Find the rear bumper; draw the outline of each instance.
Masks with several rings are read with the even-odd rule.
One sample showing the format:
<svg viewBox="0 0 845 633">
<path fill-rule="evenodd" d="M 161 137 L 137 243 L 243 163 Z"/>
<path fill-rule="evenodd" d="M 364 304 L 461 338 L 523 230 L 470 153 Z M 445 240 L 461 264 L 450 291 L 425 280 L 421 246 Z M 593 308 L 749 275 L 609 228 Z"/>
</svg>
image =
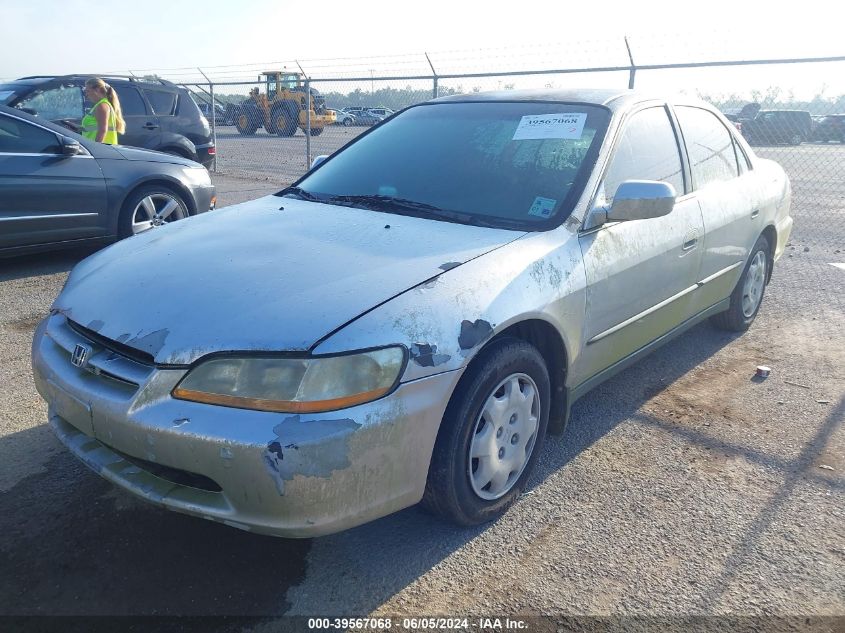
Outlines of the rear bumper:
<svg viewBox="0 0 845 633">
<path fill-rule="evenodd" d="M 206 143 L 208 144 L 195 145 L 197 157 L 197 161 L 208 169 L 212 167 L 216 154 L 216 146 L 212 143 Z"/>
</svg>

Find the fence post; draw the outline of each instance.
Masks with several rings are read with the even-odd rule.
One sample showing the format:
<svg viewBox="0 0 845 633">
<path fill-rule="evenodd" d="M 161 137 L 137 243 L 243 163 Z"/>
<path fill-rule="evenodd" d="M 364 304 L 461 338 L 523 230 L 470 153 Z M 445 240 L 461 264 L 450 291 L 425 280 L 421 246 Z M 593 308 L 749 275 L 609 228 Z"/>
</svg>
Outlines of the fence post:
<svg viewBox="0 0 845 633">
<path fill-rule="evenodd" d="M 633 90 L 635 82 L 636 68 L 627 36 L 625 36 L 624 39 L 630 61 L 630 65 L 628 88 Z"/>
<path fill-rule="evenodd" d="M 306 128 L 306 170 L 310 169 L 311 161 L 311 114 L 312 106 L 310 84 L 310 78 L 305 78 L 305 85 L 307 97 Z"/>
<path fill-rule="evenodd" d="M 211 99 L 211 119 L 212 141 L 215 151 L 212 164 L 212 170 L 215 174 L 217 171 L 217 148 L 216 125 L 216 103 L 214 91 L 214 84 L 204 72 L 198 67 L 198 71 L 204 76 L 208 83 Z"/>
<path fill-rule="evenodd" d="M 439 90 L 438 89 L 438 76 L 436 71 L 427 53 L 424 53 L 427 60 L 431 68 L 433 76 L 433 98 L 437 99 Z"/>
</svg>

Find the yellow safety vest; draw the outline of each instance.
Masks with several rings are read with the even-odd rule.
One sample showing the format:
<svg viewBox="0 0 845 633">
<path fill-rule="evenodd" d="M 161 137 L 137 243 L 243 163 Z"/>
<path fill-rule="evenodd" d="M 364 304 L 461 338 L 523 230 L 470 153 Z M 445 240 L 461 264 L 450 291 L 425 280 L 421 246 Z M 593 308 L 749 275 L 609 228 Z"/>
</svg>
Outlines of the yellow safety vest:
<svg viewBox="0 0 845 633">
<path fill-rule="evenodd" d="M 93 113 L 95 108 L 102 103 L 106 103 L 109 109 L 108 122 L 108 127 L 102 142 L 106 144 L 110 144 L 114 145 L 118 144 L 118 135 L 116 129 L 116 116 L 113 108 L 107 98 L 103 98 L 92 106 L 91 108 L 81 121 L 82 133 L 84 137 L 92 140 L 96 140 L 98 129 L 98 124 L 96 118 Z"/>
</svg>

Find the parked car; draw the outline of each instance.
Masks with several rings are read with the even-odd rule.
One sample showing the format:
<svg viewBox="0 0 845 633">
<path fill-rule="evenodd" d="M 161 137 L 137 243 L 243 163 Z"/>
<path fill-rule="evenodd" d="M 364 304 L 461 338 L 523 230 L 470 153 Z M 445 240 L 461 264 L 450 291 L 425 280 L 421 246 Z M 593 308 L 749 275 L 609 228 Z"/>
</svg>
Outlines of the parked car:
<svg viewBox="0 0 845 633">
<path fill-rule="evenodd" d="M 845 143 L 845 114 L 834 114 L 822 117 L 814 127 L 813 134 L 813 139 L 822 142 L 837 141 L 840 143 Z"/>
<path fill-rule="evenodd" d="M 186 89 L 164 80 L 144 80 L 134 77 L 103 77 L 117 91 L 127 131 L 119 136 L 119 144 L 166 152 L 198 162 L 208 167 L 212 164 L 216 150 L 212 140 L 209 124 Z M 47 120 L 59 123 L 74 131 L 78 131 L 80 121 L 89 104 L 85 102 L 83 92 L 84 82 L 93 75 L 23 77 L 10 83 L 0 84 L 0 104 L 17 108 Z"/>
<path fill-rule="evenodd" d="M 753 119 L 742 120 L 742 133 L 751 145 L 787 143 L 786 144 L 797 145 L 810 139 L 813 123 L 809 111 L 791 110 L 760 110 Z"/>
<path fill-rule="evenodd" d="M 324 158 L 290 188 L 215 214 L 205 214 L 123 242 L 78 264 L 35 335 L 32 366 L 38 390 L 49 403 L 50 425 L 69 450 L 101 476 L 159 506 L 256 532 L 302 538 L 346 529 L 420 502 L 460 525 L 483 523 L 499 516 L 519 497 L 534 469 L 547 431 L 563 432 L 573 401 L 641 357 L 709 316 L 718 327 L 741 332 L 755 321 L 774 262 L 782 255 L 791 230 L 789 181 L 778 163 L 758 158 L 727 121 L 707 104 L 623 90 L 546 90 L 447 97 L 410 107 Z M 154 295 L 143 272 L 165 267 L 180 274 L 156 276 Z"/>
<path fill-rule="evenodd" d="M 349 113 L 356 114 L 369 110 L 369 107 L 357 106 L 351 106 L 347 107 L 343 107 L 340 111 Z"/>
<path fill-rule="evenodd" d="M 386 117 L 381 115 L 376 114 L 366 109 L 365 111 L 355 112 L 355 118 L 354 125 L 365 126 L 371 126 L 381 122 Z"/>
<path fill-rule="evenodd" d="M 86 241 L 106 241 L 139 233 L 212 209 L 215 204 L 215 189 L 205 168 L 197 163 L 172 155 L 120 146 L 110 146 L 86 139 L 62 127 L 12 108 L 0 107 L 0 255 L 15 255 L 25 252 L 78 245 Z"/>
<path fill-rule="evenodd" d="M 215 104 L 214 109 L 214 121 L 216 125 L 225 125 L 225 108 L 220 104 Z M 212 108 L 210 103 L 199 101 L 197 105 L 201 113 L 208 121 L 212 121 Z"/>
<path fill-rule="evenodd" d="M 388 108 L 371 108 L 367 111 L 383 119 L 386 118 L 394 113 L 394 111 Z"/>
<path fill-rule="evenodd" d="M 346 127 L 351 126 L 355 124 L 355 116 L 351 113 L 339 110 L 328 109 L 327 112 L 334 113 L 335 117 L 335 125 L 342 125 Z"/>
</svg>

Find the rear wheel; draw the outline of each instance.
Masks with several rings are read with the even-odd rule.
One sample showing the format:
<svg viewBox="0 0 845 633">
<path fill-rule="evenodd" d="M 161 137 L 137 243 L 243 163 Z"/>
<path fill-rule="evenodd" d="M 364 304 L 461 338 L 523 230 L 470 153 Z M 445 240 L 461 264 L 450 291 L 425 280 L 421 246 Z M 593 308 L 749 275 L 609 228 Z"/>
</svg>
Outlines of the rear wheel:
<svg viewBox="0 0 845 633">
<path fill-rule="evenodd" d="M 548 371 L 541 355 L 532 345 L 517 339 L 500 339 L 481 352 L 462 378 L 447 408 L 433 452 L 423 503 L 430 510 L 460 525 L 474 525 L 498 518 L 516 501 L 531 474 L 539 454 L 548 424 L 550 391 Z"/>
<path fill-rule="evenodd" d="M 188 203 L 181 194 L 170 188 L 163 185 L 149 185 L 140 188 L 133 192 L 125 201 L 118 222 L 118 233 L 121 238 L 139 234 L 177 220 L 186 218 L 190 215 Z"/>
<path fill-rule="evenodd" d="M 730 297 L 730 304 L 727 310 L 711 317 L 711 321 L 717 328 L 733 331 L 744 331 L 748 329 L 758 313 L 763 297 L 768 278 L 770 258 L 770 247 L 767 238 L 761 235 L 752 250 L 742 275 Z"/>
<path fill-rule="evenodd" d="M 312 137 L 314 137 L 318 136 L 323 133 L 324 128 L 311 128 L 311 129 L 310 133 Z"/>
<path fill-rule="evenodd" d="M 342 123 L 344 127 L 349 127 L 353 125 L 353 119 L 350 117 L 346 117 L 348 118 L 343 119 Z"/>
<path fill-rule="evenodd" d="M 797 133 L 794 134 L 790 136 L 790 144 L 793 145 L 799 145 L 803 142 L 803 138 L 801 134 Z"/>
</svg>

